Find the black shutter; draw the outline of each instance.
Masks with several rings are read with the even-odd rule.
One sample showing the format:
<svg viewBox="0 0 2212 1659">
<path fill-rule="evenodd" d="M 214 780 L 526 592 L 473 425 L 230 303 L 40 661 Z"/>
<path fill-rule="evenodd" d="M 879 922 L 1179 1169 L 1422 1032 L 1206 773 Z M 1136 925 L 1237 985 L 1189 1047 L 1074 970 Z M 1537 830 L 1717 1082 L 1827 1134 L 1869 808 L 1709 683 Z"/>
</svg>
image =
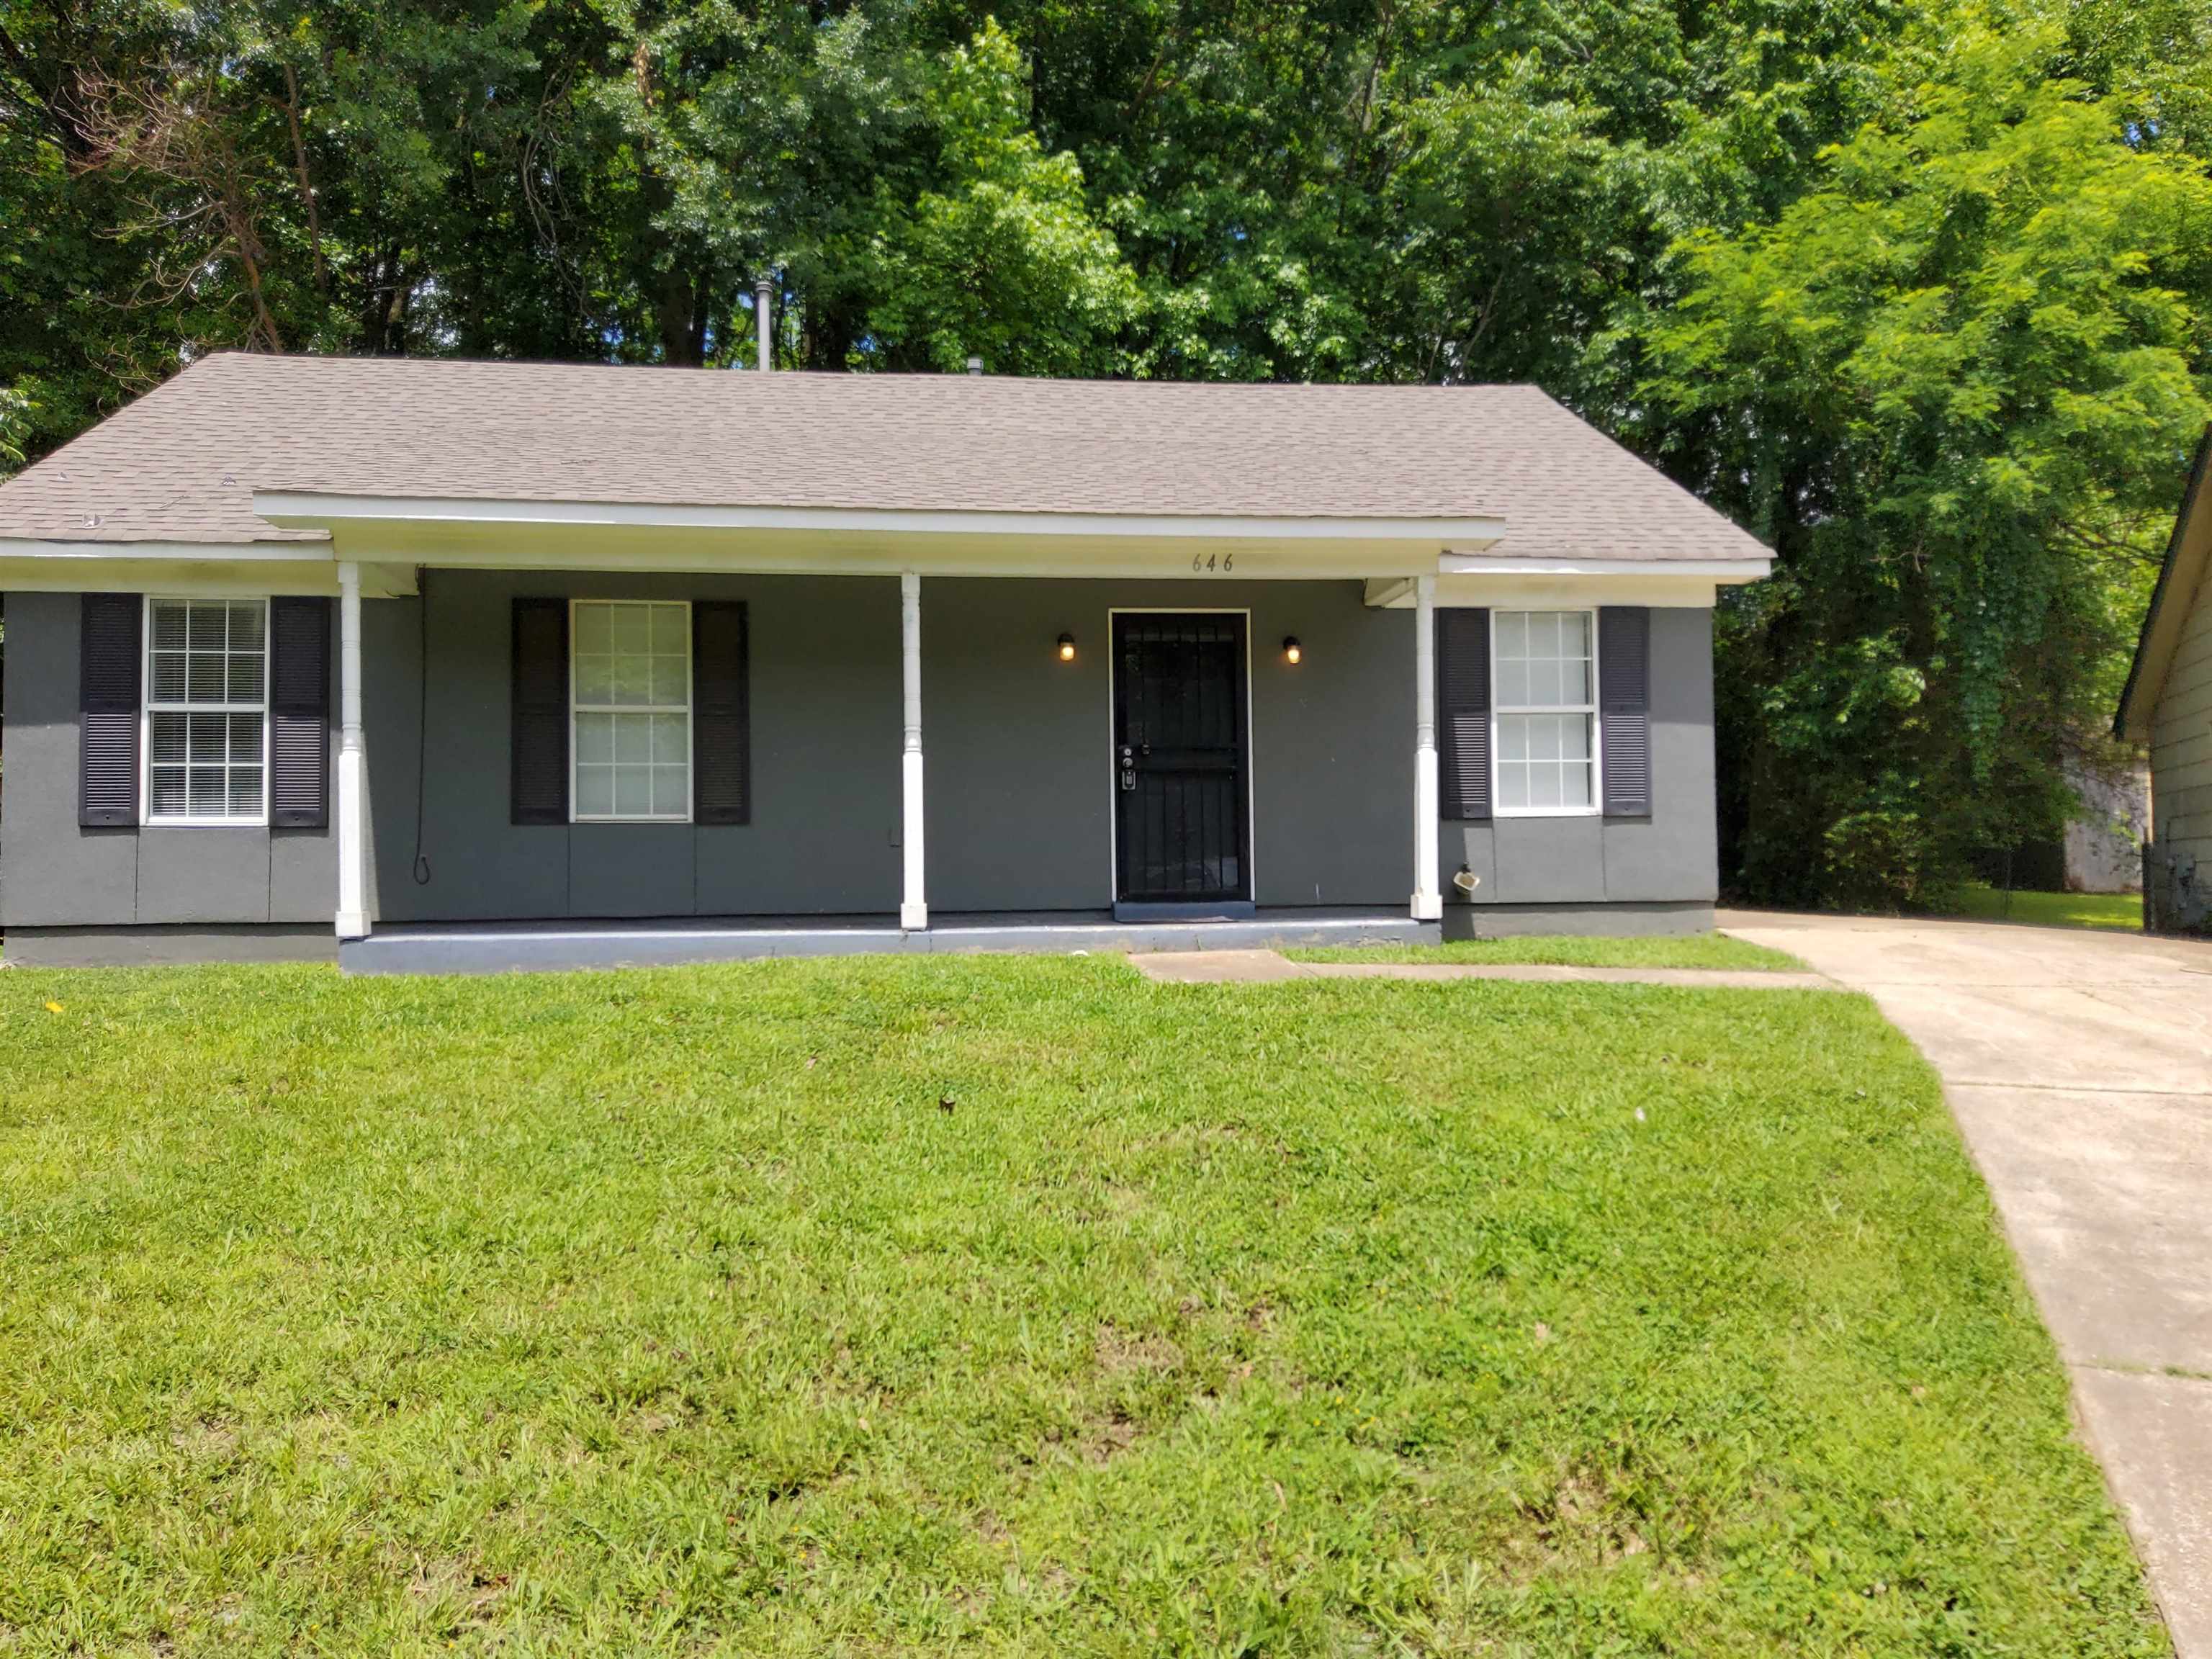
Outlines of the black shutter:
<svg viewBox="0 0 2212 1659">
<path fill-rule="evenodd" d="M 276 597 L 270 601 L 270 823 L 276 828 L 325 829 L 329 824 L 331 600 L 318 597 Z"/>
<path fill-rule="evenodd" d="M 1480 821 L 1492 817 L 1490 731 L 1491 693 L 1489 611 L 1483 608 L 1439 608 L 1436 612 L 1437 678 L 1441 814 L 1445 821 Z"/>
<path fill-rule="evenodd" d="M 143 599 L 136 594 L 88 593 L 81 597 L 80 684 L 80 825 L 91 827 L 134 826 L 138 823 Z"/>
<path fill-rule="evenodd" d="M 1647 817 L 1652 812 L 1650 730 L 1650 611 L 1644 607 L 1607 606 L 1599 609 L 1599 678 L 1603 811 L 1607 817 Z"/>
<path fill-rule="evenodd" d="M 747 607 L 743 602 L 698 601 L 693 605 L 694 687 L 694 821 L 704 824 L 744 824 L 750 822 L 750 753 Z"/>
<path fill-rule="evenodd" d="M 562 599 L 515 598 L 512 603 L 511 822 L 516 825 L 563 824 L 568 821 L 568 604 Z"/>
</svg>

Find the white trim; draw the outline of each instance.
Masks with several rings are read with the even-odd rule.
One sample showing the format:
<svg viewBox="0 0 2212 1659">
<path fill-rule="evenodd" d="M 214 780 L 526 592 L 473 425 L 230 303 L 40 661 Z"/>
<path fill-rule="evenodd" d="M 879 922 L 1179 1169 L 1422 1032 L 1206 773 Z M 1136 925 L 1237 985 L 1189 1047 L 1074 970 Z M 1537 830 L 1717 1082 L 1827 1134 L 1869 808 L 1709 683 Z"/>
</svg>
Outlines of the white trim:
<svg viewBox="0 0 2212 1659">
<path fill-rule="evenodd" d="M 1169 514 L 696 505 L 353 495 L 294 490 L 256 490 L 252 498 L 254 513 L 282 526 L 318 527 L 346 522 L 502 524 L 990 536 L 1076 535 L 1095 537 L 1440 541 L 1452 539 L 1493 540 L 1505 532 L 1504 520 L 1490 517 L 1346 517 Z"/>
<path fill-rule="evenodd" d="M 908 571 L 900 574 L 902 705 L 901 846 L 902 879 L 899 922 L 902 931 L 922 931 L 929 927 L 926 889 L 926 804 L 921 693 L 922 688 L 921 579 L 918 572 Z"/>
<path fill-rule="evenodd" d="M 1421 576 L 1415 582 L 1415 645 L 1416 710 L 1414 878 L 1409 908 L 1412 919 L 1421 921 L 1441 920 L 1442 898 L 1437 882 L 1440 852 L 1440 786 L 1437 736 L 1434 649 L 1436 577 Z"/>
<path fill-rule="evenodd" d="M 338 890 L 333 928 L 340 939 L 367 938 L 370 931 L 368 855 L 368 780 L 363 726 L 360 566 L 347 561 L 337 567 L 339 587 L 340 751 L 338 760 L 337 815 Z"/>
<path fill-rule="evenodd" d="M 1556 606 L 1536 610 L 1490 610 L 1489 617 L 1491 811 L 1493 818 L 1575 818 L 1602 816 L 1603 808 L 1602 729 L 1600 674 L 1599 613 L 1597 608 L 1586 606 Z M 1499 615 L 1562 614 L 1578 611 L 1589 617 L 1590 698 L 1588 704 L 1502 707 L 1497 690 L 1498 663 L 1497 626 Z M 1500 803 L 1499 769 L 1501 763 L 1498 721 L 1501 715 L 1572 714 L 1585 714 L 1589 720 L 1591 804 L 1585 807 L 1551 806 L 1504 808 Z"/>
<path fill-rule="evenodd" d="M 1440 556 L 1437 574 L 1516 575 L 1532 577 L 1645 575 L 1668 575 L 1724 582 L 1747 582 L 1764 578 L 1771 573 L 1773 557 L 1728 560 L 1692 560 L 1661 557 L 1595 560 L 1556 560 L 1455 553 L 1448 550 Z"/>
<path fill-rule="evenodd" d="M 691 602 L 688 599 L 641 599 L 582 595 L 568 599 L 567 675 L 569 691 L 567 733 L 569 820 L 570 824 L 641 823 L 690 824 L 696 820 L 696 655 Z M 584 605 L 677 607 L 684 611 L 686 667 L 685 735 L 685 802 L 682 813 L 586 814 L 580 811 L 578 770 L 580 763 L 575 736 L 580 713 L 621 714 L 666 714 L 677 712 L 672 705 L 581 704 L 577 696 L 577 611 Z M 648 760 L 648 768 L 659 764 Z"/>
<path fill-rule="evenodd" d="M 1108 728 L 1109 862 L 1108 889 L 1110 906 L 1125 902 L 1120 893 L 1118 847 L 1120 796 L 1115 748 L 1116 687 L 1120 665 L 1115 647 L 1114 618 L 1122 614 L 1162 616 L 1237 615 L 1245 618 L 1243 768 L 1247 786 L 1247 832 L 1243 851 L 1245 897 L 1220 902 L 1257 902 L 1256 857 L 1258 837 L 1256 815 L 1256 708 L 1253 689 L 1254 633 L 1250 607 L 1150 605 L 1109 606 L 1104 636 L 1108 670 L 1106 677 Z"/>
<path fill-rule="evenodd" d="M 240 543 L 202 543 L 165 540 L 105 541 L 0 537 L 0 556 L 76 561 L 143 560 L 224 563 L 240 562 L 334 562 L 335 555 L 328 536 L 319 538 Z"/>
<path fill-rule="evenodd" d="M 151 592 L 142 595 L 141 696 L 140 706 L 139 826 L 146 829 L 268 828 L 271 757 L 270 678 L 273 647 L 267 596 L 233 596 L 222 599 Z M 156 714 L 259 714 L 262 726 L 261 810 L 250 815 L 158 815 L 154 811 L 152 787 L 151 720 Z M 262 696 L 258 706 L 234 702 L 155 705 L 151 674 L 154 646 L 153 609 L 158 604 L 182 604 L 187 606 L 186 672 L 189 677 L 189 606 L 229 605 L 256 601 L 262 606 Z M 228 734 L 226 724 L 224 773 L 226 808 L 228 796 Z M 189 800 L 189 749 L 185 765 Z M 228 642 L 226 637 L 226 689 L 228 692 Z"/>
</svg>

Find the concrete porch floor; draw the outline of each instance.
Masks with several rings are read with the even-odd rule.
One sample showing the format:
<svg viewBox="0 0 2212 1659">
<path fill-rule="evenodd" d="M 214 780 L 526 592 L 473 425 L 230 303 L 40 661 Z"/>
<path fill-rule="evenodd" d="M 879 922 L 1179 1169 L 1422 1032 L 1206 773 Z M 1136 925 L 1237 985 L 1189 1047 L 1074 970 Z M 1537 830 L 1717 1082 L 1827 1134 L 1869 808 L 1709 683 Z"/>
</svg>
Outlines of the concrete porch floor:
<svg viewBox="0 0 2212 1659">
<path fill-rule="evenodd" d="M 351 974 L 422 974 L 538 971 L 881 953 L 1129 951 L 1135 952 L 1272 949 L 1285 945 L 1437 942 L 1439 924 L 1414 921 L 1402 912 L 1264 908 L 1249 918 L 1117 923 L 1109 912 L 941 914 L 927 930 L 902 931 L 895 916 L 678 918 L 593 921 L 505 921 L 393 924 L 339 946 L 340 968 Z"/>
</svg>

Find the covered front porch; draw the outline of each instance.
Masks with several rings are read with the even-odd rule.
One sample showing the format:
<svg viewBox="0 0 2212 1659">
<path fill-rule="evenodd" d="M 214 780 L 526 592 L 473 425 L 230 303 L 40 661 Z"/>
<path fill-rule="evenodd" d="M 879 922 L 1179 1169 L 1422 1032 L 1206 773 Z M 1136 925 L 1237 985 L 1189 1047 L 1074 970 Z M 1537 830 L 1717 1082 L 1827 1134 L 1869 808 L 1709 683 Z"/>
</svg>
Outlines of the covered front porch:
<svg viewBox="0 0 2212 1659">
<path fill-rule="evenodd" d="M 1544 567 L 1484 555 L 1495 525 L 1442 522 L 999 521 L 994 514 L 857 514 L 853 524 L 628 522 L 617 513 L 258 495 L 264 517 L 331 533 L 338 595 L 337 935 L 349 965 L 672 960 L 859 950 L 1170 948 L 1328 939 L 1433 938 L 1459 859 L 1440 852 L 1435 611 L 1440 605 L 1711 604 L 1715 570 Z M 706 659 L 684 659 L 682 697 L 604 716 L 592 676 L 609 606 L 644 612 L 703 653 L 702 615 L 741 643 L 710 694 Z M 692 769 L 635 811 L 605 795 L 605 726 L 665 714 Z M 709 743 L 743 745 L 738 773 L 707 774 Z M 557 650 L 557 684 L 523 656 Z M 525 731 L 526 702 L 549 724 Z"/>
</svg>

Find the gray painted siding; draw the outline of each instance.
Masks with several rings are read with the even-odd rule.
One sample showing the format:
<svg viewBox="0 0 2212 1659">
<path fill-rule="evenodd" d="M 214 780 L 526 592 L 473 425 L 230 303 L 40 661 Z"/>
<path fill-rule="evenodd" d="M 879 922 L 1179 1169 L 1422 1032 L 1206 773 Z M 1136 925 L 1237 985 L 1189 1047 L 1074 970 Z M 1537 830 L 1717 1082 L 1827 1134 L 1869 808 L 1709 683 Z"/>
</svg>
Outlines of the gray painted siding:
<svg viewBox="0 0 2212 1659">
<path fill-rule="evenodd" d="M 264 924 L 329 921 L 335 908 L 336 845 L 329 831 L 276 831 L 228 828 L 81 829 L 76 823 L 78 782 L 77 709 L 80 601 L 75 593 L 15 593 L 7 596 L 5 781 L 0 790 L 0 927 Z"/>
<path fill-rule="evenodd" d="M 1651 611 L 1650 721 L 1654 811 L 1649 818 L 1501 818 L 1488 823 L 1446 823 L 1440 838 L 1443 889 L 1449 903 L 1467 902 L 1452 884 L 1462 864 L 1481 880 L 1472 902 L 1475 906 L 1585 902 L 1712 904 L 1717 891 L 1716 779 L 1714 773 L 1711 612 L 1705 609 L 1657 608 Z"/>
<path fill-rule="evenodd" d="M 422 843 L 432 879 L 415 881 L 421 600 L 368 600 L 363 606 L 373 903 L 384 921 L 757 915 L 877 915 L 896 909 L 899 884 L 898 585 L 889 578 L 698 577 L 439 571 L 428 576 L 429 705 Z M 1101 909 L 1112 902 L 1109 616 L 1112 609 L 1248 608 L 1250 615 L 1255 898 L 1264 906 L 1403 906 L 1412 886 L 1413 612 L 1366 608 L 1358 583 L 927 580 L 922 584 L 929 902 L 937 912 Z M 509 599 L 520 594 L 744 599 L 750 605 L 754 823 L 745 826 L 592 825 L 515 828 L 508 823 Z M 327 923 L 335 905 L 335 854 L 328 834 L 207 830 L 80 830 L 76 824 L 77 604 L 74 595 L 13 594 L 9 602 L 7 790 L 0 808 L 0 921 L 22 927 Z M 1654 817 L 1647 820 L 1524 820 L 1442 826 L 1443 890 L 1463 860 L 1482 878 L 1476 906 L 1711 905 L 1715 891 L 1710 613 L 1653 611 Z M 1279 641 L 1294 633 L 1306 646 L 1302 665 L 1284 663 Z M 1059 663 L 1053 647 L 1063 629 L 1077 637 L 1077 661 Z"/>
</svg>

